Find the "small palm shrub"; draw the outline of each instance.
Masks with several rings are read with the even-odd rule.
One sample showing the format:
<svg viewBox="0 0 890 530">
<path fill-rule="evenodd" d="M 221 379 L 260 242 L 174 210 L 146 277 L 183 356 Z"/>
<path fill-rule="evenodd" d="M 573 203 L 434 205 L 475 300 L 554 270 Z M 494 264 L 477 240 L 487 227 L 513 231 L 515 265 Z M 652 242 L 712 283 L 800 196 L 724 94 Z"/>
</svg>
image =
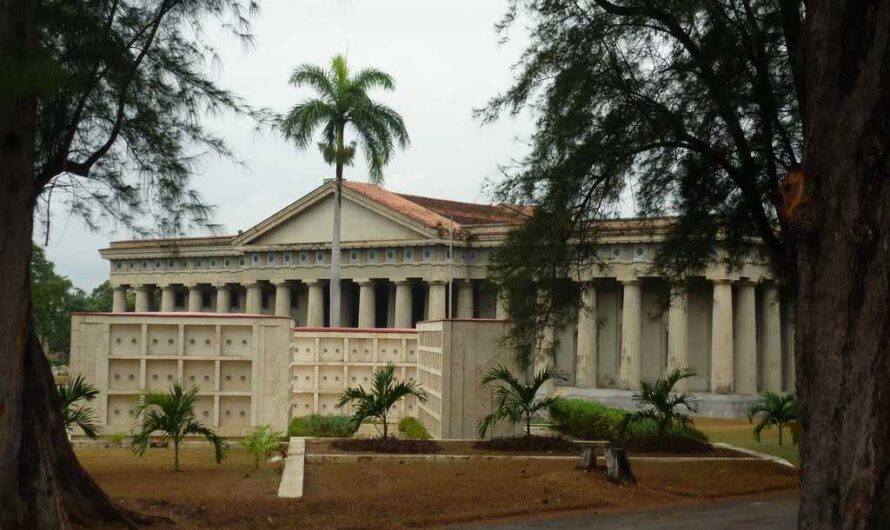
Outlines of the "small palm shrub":
<svg viewBox="0 0 890 530">
<path fill-rule="evenodd" d="M 122 447 L 124 443 L 129 435 L 130 434 L 124 431 L 120 431 L 109 435 L 108 439 L 111 446 L 117 448 Z"/>
<path fill-rule="evenodd" d="M 782 395 L 771 392 L 766 392 L 761 394 L 759 399 L 749 408 L 748 415 L 750 423 L 757 417 L 758 421 L 754 428 L 754 437 L 757 442 L 761 442 L 761 434 L 764 429 L 768 429 L 775 425 L 778 429 L 779 439 L 779 445 L 783 445 L 783 428 L 798 420 L 797 405 L 795 395 L 791 394 Z"/>
<path fill-rule="evenodd" d="M 514 425 L 523 423 L 526 436 L 531 436 L 531 420 L 542 411 L 547 409 L 561 398 L 548 396 L 539 399 L 536 394 L 544 384 L 553 379 L 565 380 L 568 374 L 551 364 L 535 374 L 530 383 L 523 383 L 503 365 L 499 365 L 488 371 L 481 381 L 483 385 L 495 384 L 494 395 L 494 411 L 483 419 L 479 426 L 479 433 L 481 438 L 485 438 L 489 430 L 496 424 L 502 421 L 506 421 Z"/>
<path fill-rule="evenodd" d="M 99 430 L 97 426 L 93 409 L 79 403 L 82 402 L 91 402 L 98 396 L 99 392 L 95 386 L 87 382 L 81 374 L 69 379 L 65 384 L 56 385 L 61 404 L 61 414 L 64 427 L 69 435 L 73 427 L 79 427 L 87 437 L 94 439 L 98 436 Z"/>
<path fill-rule="evenodd" d="M 677 394 L 673 392 L 673 388 L 679 381 L 696 375 L 696 370 L 689 368 L 673 370 L 652 384 L 641 382 L 641 390 L 633 395 L 633 399 L 640 410 L 625 415 L 621 425 L 621 433 L 625 434 L 631 425 L 645 421 L 652 421 L 655 425 L 655 437 L 658 443 L 662 443 L 672 431 L 680 431 L 692 429 L 694 424 L 691 416 L 685 413 L 696 413 L 698 409 L 698 402 L 694 395 L 686 392 Z"/>
<path fill-rule="evenodd" d="M 194 408 L 198 398 L 199 389 L 196 385 L 188 391 L 184 390 L 180 382 L 175 382 L 168 393 L 145 391 L 139 396 L 138 404 L 130 413 L 139 420 L 138 431 L 131 437 L 131 448 L 135 454 L 142 456 L 148 447 L 153 434 L 158 432 L 163 440 L 172 439 L 174 446 L 174 469 L 179 472 L 179 447 L 183 438 L 188 435 L 198 435 L 206 439 L 214 447 L 216 463 L 220 463 L 225 457 L 230 445 L 212 430 L 197 420 L 194 413 Z"/>
<path fill-rule="evenodd" d="M 284 432 L 273 430 L 271 426 L 267 425 L 262 425 L 253 429 L 240 443 L 254 458 L 254 469 L 258 469 L 261 461 L 267 461 L 274 453 L 280 449 L 285 439 Z"/>
<path fill-rule="evenodd" d="M 338 409 L 350 404 L 355 404 L 354 414 L 352 419 L 356 429 L 366 418 L 377 418 L 383 425 L 383 431 L 382 436 L 385 441 L 388 437 L 388 428 L 387 417 L 391 408 L 402 398 L 412 395 L 421 401 L 426 401 L 428 395 L 413 378 L 406 381 L 397 381 L 395 377 L 395 366 L 392 362 L 383 368 L 376 371 L 373 376 L 373 381 L 369 392 L 361 386 L 347 388 L 341 395 L 336 405 Z"/>
<path fill-rule="evenodd" d="M 344 438 L 353 436 L 355 430 L 355 426 L 351 416 L 339 415 L 325 415 L 313 414 L 310 415 L 292 418 L 288 428 L 288 436 L 294 437 L 327 437 Z"/>
<path fill-rule="evenodd" d="M 405 417 L 400 420 L 398 424 L 398 429 L 404 438 L 414 440 L 430 440 L 432 436 L 421 422 L 417 418 L 411 417 Z"/>
</svg>

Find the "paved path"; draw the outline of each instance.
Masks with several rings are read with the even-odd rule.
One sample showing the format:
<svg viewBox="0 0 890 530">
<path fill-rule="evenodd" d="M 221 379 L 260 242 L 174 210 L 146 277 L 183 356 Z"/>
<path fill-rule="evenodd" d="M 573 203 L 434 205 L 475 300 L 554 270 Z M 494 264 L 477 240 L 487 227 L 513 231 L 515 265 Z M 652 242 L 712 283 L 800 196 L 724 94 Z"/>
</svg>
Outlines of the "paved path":
<svg viewBox="0 0 890 530">
<path fill-rule="evenodd" d="M 797 495 L 783 495 L 760 498 L 738 499 L 705 504 L 692 505 L 619 514 L 607 514 L 577 515 L 564 518 L 502 524 L 480 525 L 460 527 L 466 530 L 496 529 L 501 530 L 567 530 L 582 529 L 605 530 L 758 530 L 792 530 L 796 528 L 798 504 Z"/>
</svg>

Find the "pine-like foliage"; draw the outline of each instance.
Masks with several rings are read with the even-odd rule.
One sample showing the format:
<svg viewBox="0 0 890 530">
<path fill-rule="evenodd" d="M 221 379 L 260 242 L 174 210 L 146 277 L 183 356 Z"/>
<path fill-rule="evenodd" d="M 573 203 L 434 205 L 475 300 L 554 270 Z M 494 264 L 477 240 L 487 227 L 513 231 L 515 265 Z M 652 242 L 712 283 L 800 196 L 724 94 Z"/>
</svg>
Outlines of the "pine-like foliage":
<svg viewBox="0 0 890 530">
<path fill-rule="evenodd" d="M 201 123 L 204 117 L 226 111 L 263 121 L 269 118 L 214 82 L 206 74 L 219 57 L 206 41 L 203 28 L 209 23 L 226 28 L 247 45 L 251 42 L 249 18 L 258 8 L 252 0 L 92 0 L 88 1 L 44 0 L 39 6 L 39 60 L 33 61 L 41 73 L 38 104 L 35 177 L 40 195 L 39 216 L 47 232 L 50 228 L 49 203 L 61 203 L 94 228 L 103 220 L 112 220 L 140 234 L 155 233 L 174 236 L 192 223 L 213 228 L 212 211 L 189 182 L 203 155 L 210 154 L 235 159 L 223 139 Z"/>
<path fill-rule="evenodd" d="M 544 327 L 555 324 L 578 304 L 577 289 L 564 285 L 580 269 L 605 266 L 598 245 L 604 225 L 599 221 L 616 217 L 621 198 L 633 193 L 637 214 L 648 219 L 677 214 L 655 259 L 657 274 L 678 283 L 699 272 L 716 257 L 730 266 L 753 253 L 752 238 L 759 238 L 765 245 L 764 259 L 772 263 L 786 282 L 794 283 L 795 260 L 783 221 L 777 216 L 779 181 L 799 161 L 802 142 L 802 2 L 761 0 L 513 0 L 500 29 L 506 32 L 517 19 L 530 31 L 530 43 L 517 66 L 514 84 L 477 113 L 485 121 L 527 109 L 537 119 L 529 154 L 506 172 L 507 177 L 493 187 L 497 197 L 505 202 L 535 206 L 531 220 L 512 233 L 495 257 L 492 276 L 502 285 L 516 328 L 514 338 L 526 357 L 534 353 Z M 728 251 L 715 256 L 717 242 Z"/>
<path fill-rule="evenodd" d="M 130 412 L 138 420 L 138 430 L 132 435 L 131 446 L 134 453 L 142 457 L 154 436 L 162 440 L 171 439 L 174 445 L 174 470 L 180 470 L 179 457 L 180 442 L 188 435 L 203 437 L 214 449 L 216 462 L 220 463 L 225 457 L 229 448 L 228 442 L 219 436 L 211 429 L 196 419 L 194 410 L 198 397 L 199 388 L 195 386 L 185 391 L 178 380 L 172 386 L 168 392 L 156 392 L 146 391 L 140 394 L 137 406 Z"/>
<path fill-rule="evenodd" d="M 388 439 L 388 427 L 387 418 L 393 406 L 400 400 L 408 396 L 414 396 L 423 403 L 427 400 L 427 394 L 413 378 L 406 381 L 398 381 L 395 376 L 395 366 L 392 362 L 374 372 L 372 386 L 367 392 L 362 386 L 347 388 L 341 395 L 336 405 L 338 409 L 350 404 L 354 405 L 353 425 L 356 430 L 366 418 L 376 418 L 383 424 L 383 439 Z"/>
</svg>

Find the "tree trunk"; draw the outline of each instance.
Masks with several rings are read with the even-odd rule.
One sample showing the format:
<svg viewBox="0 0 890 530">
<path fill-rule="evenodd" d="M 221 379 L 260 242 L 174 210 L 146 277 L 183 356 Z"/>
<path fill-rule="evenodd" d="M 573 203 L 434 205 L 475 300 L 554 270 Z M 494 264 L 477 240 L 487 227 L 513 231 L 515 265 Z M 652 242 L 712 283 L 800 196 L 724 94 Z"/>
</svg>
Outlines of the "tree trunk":
<svg viewBox="0 0 890 530">
<path fill-rule="evenodd" d="M 72 523 L 127 522 L 78 463 L 66 435 L 60 412 L 61 405 L 50 369 L 34 329 L 30 293 L 30 264 L 34 207 L 37 193 L 33 176 L 36 99 L 33 87 L 36 68 L 29 68 L 35 60 L 35 0 L 0 0 L 0 66 L 5 74 L 0 89 L 0 238 L 0 395 L 0 528 L 56 529 L 70 527 Z"/>
<path fill-rule="evenodd" d="M 180 471 L 179 456 L 179 440 L 174 439 L 174 470 L 176 471 Z"/>
<path fill-rule="evenodd" d="M 781 423 L 778 428 L 779 429 L 778 438 L 779 445 L 782 446 L 783 444 L 783 429 Z"/>
<path fill-rule="evenodd" d="M 341 299 L 341 213 L 342 195 L 343 163 L 341 159 L 344 147 L 343 129 L 342 126 L 338 132 L 338 139 L 336 169 L 334 213 L 332 236 L 332 248 L 330 274 L 330 286 L 329 291 L 330 301 L 329 306 L 330 310 L 329 321 L 329 327 L 340 327 L 341 323 L 340 313 Z"/>
<path fill-rule="evenodd" d="M 890 93 L 890 1 L 840 2 L 833 0 L 815 0 L 807 3 L 806 67 L 807 74 L 804 138 L 805 200 L 791 218 L 791 232 L 799 254 L 796 344 L 795 348 L 800 420 L 802 427 L 800 528 L 867 529 L 885 527 L 890 519 L 890 359 L 887 348 L 890 341 Z"/>
</svg>

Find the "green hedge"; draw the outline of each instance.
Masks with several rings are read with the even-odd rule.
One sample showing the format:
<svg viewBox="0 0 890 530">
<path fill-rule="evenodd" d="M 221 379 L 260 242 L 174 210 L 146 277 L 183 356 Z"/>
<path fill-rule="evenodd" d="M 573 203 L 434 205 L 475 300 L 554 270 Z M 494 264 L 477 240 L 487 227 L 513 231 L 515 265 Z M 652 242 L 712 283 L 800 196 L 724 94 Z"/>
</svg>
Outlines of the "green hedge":
<svg viewBox="0 0 890 530">
<path fill-rule="evenodd" d="M 404 438 L 414 440 L 428 440 L 433 438 L 423 424 L 418 419 L 411 417 L 405 417 L 398 422 L 398 429 Z"/>
<path fill-rule="evenodd" d="M 657 445 L 656 435 L 657 429 L 654 421 L 643 421 L 632 424 L 623 439 L 620 430 L 620 424 L 626 412 L 621 410 L 608 407 L 600 403 L 577 399 L 559 399 L 550 408 L 551 427 L 561 433 L 582 440 L 605 440 L 619 442 L 629 446 L 641 448 Z M 672 430 L 667 436 L 668 445 L 681 447 L 686 443 L 697 445 L 709 442 L 707 436 L 702 432 L 694 428 Z"/>
<path fill-rule="evenodd" d="M 350 437 L 355 433 L 354 425 L 350 416 L 312 414 L 307 416 L 296 417 L 291 420 L 288 430 L 288 436 L 309 437 Z"/>
</svg>

